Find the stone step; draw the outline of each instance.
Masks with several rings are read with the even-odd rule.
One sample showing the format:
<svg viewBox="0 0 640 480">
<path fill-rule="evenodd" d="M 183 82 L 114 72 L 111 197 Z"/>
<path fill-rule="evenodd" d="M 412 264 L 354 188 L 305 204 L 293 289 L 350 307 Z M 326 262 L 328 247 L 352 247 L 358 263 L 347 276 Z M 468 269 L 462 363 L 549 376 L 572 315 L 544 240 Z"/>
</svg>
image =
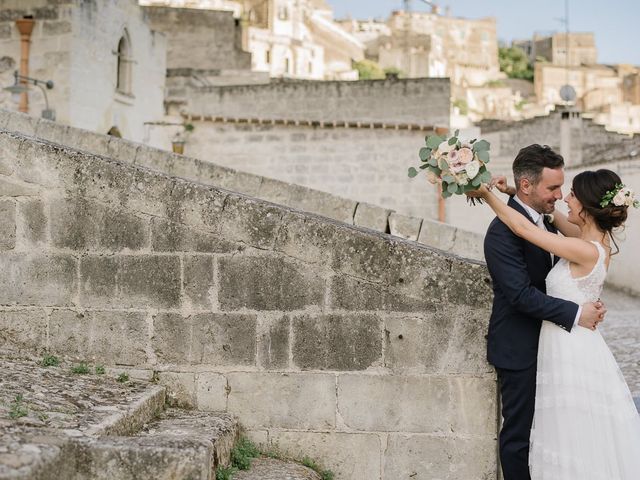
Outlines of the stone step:
<svg viewBox="0 0 640 480">
<path fill-rule="evenodd" d="M 159 418 L 151 423 L 135 436 L 117 436 L 103 437 L 84 442 L 83 446 L 85 463 L 82 469 L 88 473 L 84 478 L 95 480 L 132 480 L 143 479 L 166 480 L 182 479 L 199 480 L 214 480 L 215 470 L 219 465 L 229 465 L 231 450 L 238 436 L 238 427 L 236 419 L 228 414 L 175 410 L 171 409 L 161 414 Z"/>
<path fill-rule="evenodd" d="M 258 458 L 253 460 L 251 468 L 245 471 L 239 471 L 233 475 L 233 480 L 322 480 L 319 474 L 313 470 L 297 463 L 269 458 Z"/>
</svg>

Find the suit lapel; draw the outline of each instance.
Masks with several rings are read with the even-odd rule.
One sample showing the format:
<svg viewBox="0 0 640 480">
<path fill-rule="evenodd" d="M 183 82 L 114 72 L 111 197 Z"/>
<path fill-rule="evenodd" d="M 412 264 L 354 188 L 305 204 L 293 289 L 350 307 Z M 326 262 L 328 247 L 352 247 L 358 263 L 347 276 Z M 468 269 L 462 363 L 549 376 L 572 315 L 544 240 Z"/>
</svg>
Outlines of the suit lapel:
<svg viewBox="0 0 640 480">
<path fill-rule="evenodd" d="M 532 224 L 537 225 L 530 216 L 527 212 L 519 203 L 514 200 L 514 197 L 509 197 L 508 205 L 526 217 Z M 553 266 L 559 260 L 554 256 L 553 263 L 549 252 L 528 242 L 544 254 L 545 263 L 550 270 Z M 554 227 L 546 221 L 546 217 L 544 218 L 545 225 L 549 231 L 553 231 L 555 233 L 556 231 Z"/>
</svg>

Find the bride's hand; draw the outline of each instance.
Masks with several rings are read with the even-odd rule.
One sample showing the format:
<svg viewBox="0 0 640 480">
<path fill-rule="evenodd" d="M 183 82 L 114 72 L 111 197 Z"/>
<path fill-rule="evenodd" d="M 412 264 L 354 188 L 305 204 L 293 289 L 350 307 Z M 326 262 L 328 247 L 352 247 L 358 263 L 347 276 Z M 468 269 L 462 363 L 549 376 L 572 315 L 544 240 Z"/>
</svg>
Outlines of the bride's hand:
<svg viewBox="0 0 640 480">
<path fill-rule="evenodd" d="M 515 195 L 515 188 L 508 185 L 506 176 L 502 175 L 499 175 L 492 177 L 489 187 L 490 189 L 497 188 L 501 193 L 509 195 Z"/>
<path fill-rule="evenodd" d="M 481 184 L 479 188 L 475 190 L 464 193 L 469 197 L 472 198 L 477 198 L 484 199 L 489 193 L 489 189 L 486 184 Z"/>
</svg>

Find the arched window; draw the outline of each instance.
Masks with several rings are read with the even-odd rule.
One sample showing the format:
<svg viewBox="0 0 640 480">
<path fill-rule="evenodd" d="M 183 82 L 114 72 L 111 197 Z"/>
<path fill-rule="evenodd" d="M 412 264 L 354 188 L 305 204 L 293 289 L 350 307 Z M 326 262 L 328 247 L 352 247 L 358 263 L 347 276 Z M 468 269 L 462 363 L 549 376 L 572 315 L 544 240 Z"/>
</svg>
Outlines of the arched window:
<svg viewBox="0 0 640 480">
<path fill-rule="evenodd" d="M 131 53 L 131 46 L 128 34 L 126 30 L 118 42 L 117 55 L 117 67 L 116 90 L 119 92 L 126 94 L 131 94 L 131 68 L 132 62 Z"/>
</svg>

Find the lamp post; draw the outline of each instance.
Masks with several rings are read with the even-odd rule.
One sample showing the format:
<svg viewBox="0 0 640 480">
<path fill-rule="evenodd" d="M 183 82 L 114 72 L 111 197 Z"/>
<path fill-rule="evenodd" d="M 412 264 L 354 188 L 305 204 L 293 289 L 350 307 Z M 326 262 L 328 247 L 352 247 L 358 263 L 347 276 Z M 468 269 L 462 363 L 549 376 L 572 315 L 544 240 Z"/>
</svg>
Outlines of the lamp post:
<svg viewBox="0 0 640 480">
<path fill-rule="evenodd" d="M 28 92 L 28 85 L 31 84 L 40 88 L 43 94 L 45 102 L 45 108 L 42 112 L 42 118 L 50 120 L 55 120 L 55 111 L 49 108 L 48 98 L 46 91 L 53 88 L 54 84 L 52 80 L 45 81 L 22 75 L 17 71 L 14 72 L 14 83 L 12 86 L 6 87 L 4 89 L 16 95 Z"/>
</svg>

